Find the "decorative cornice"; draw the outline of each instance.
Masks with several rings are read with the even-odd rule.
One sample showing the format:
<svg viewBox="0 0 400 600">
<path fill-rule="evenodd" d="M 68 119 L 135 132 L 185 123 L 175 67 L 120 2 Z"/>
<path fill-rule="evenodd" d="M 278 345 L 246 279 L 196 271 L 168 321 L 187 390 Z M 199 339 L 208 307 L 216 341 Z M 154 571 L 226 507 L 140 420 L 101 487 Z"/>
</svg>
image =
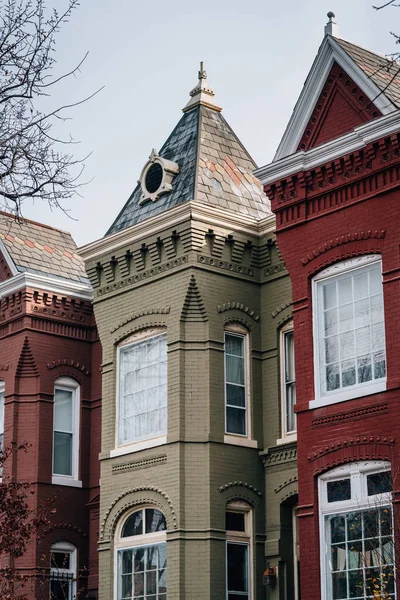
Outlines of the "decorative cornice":
<svg viewBox="0 0 400 600">
<path fill-rule="evenodd" d="M 331 239 L 321 246 L 313 250 L 300 260 L 304 266 L 322 254 L 333 248 L 356 241 L 361 241 L 369 239 L 384 239 L 386 234 L 385 230 L 370 230 L 364 231 L 353 232 Z"/>
<path fill-rule="evenodd" d="M 21 273 L 0 283 L 0 298 L 11 295 L 25 288 L 31 288 L 41 290 L 45 290 L 48 292 L 70 297 L 76 297 L 91 301 L 92 299 L 92 290 L 90 284 L 81 283 L 70 280 L 68 281 L 44 275 L 40 275 L 31 273 Z"/>
<path fill-rule="evenodd" d="M 323 417 L 312 419 L 312 426 L 316 428 L 319 427 L 329 426 L 334 423 L 338 423 L 362 419 L 370 417 L 374 417 L 388 412 L 388 405 L 386 401 L 372 406 L 363 407 L 357 410 L 353 409 L 335 414 L 327 415 Z"/>
<path fill-rule="evenodd" d="M 209 266 L 216 267 L 236 274 L 245 275 L 254 278 L 255 274 L 255 269 L 250 267 L 236 264 L 221 260 L 215 259 L 205 255 L 197 255 L 197 261 L 202 264 Z"/>
<path fill-rule="evenodd" d="M 231 310 L 237 310 L 243 312 L 249 316 L 255 321 L 259 321 L 260 317 L 256 314 L 254 310 L 251 309 L 247 306 L 241 303 L 234 301 L 228 302 L 217 306 L 217 312 L 220 313 Z"/>
<path fill-rule="evenodd" d="M 256 494 L 257 496 L 262 497 L 262 493 L 254 486 L 246 482 L 240 481 L 231 481 L 219 487 L 219 491 L 222 492 L 232 487 L 243 487 L 248 489 Z"/>
<path fill-rule="evenodd" d="M 285 179 L 299 172 L 312 170 L 319 166 L 360 150 L 369 144 L 381 138 L 389 136 L 398 132 L 400 128 L 400 111 L 396 111 L 387 115 L 355 128 L 352 132 L 315 148 L 305 151 L 300 151 L 258 169 L 254 173 L 261 181 L 266 186 L 280 180 Z"/>
<path fill-rule="evenodd" d="M 148 237 L 156 235 L 168 228 L 175 227 L 184 221 L 191 220 L 202 222 L 212 227 L 219 227 L 225 231 L 243 233 L 258 237 L 274 231 L 275 225 L 275 216 L 271 214 L 271 216 L 259 221 L 255 219 L 212 206 L 208 206 L 197 201 L 189 201 L 170 209 L 161 214 L 149 218 L 142 222 L 100 239 L 82 247 L 77 250 L 85 261 L 98 260 L 102 255 L 110 253 L 130 244 L 134 239 L 136 243 Z"/>
<path fill-rule="evenodd" d="M 167 462 L 167 455 L 163 454 L 165 455 L 161 455 L 145 459 L 116 465 L 113 465 L 112 470 L 112 474 L 117 474 L 123 472 L 144 469 L 142 468 L 147 468 L 163 463 Z"/>
<path fill-rule="evenodd" d="M 260 453 L 265 467 L 269 467 L 276 464 L 280 464 L 295 461 L 297 460 L 297 442 L 292 442 L 279 446 L 271 447 L 267 449 L 267 451 Z"/>
<path fill-rule="evenodd" d="M 90 371 L 87 367 L 72 359 L 68 359 L 64 358 L 65 359 L 59 359 L 46 364 L 47 369 L 51 370 L 60 366 L 66 366 L 71 367 L 77 369 L 86 375 L 90 375 Z"/>
<path fill-rule="evenodd" d="M 132 321 L 140 317 L 145 316 L 157 314 L 169 314 L 171 306 L 164 306 L 162 307 L 150 307 L 137 311 L 129 316 L 125 319 L 121 321 L 116 325 L 111 328 L 110 332 L 113 333 L 120 328 Z"/>
</svg>

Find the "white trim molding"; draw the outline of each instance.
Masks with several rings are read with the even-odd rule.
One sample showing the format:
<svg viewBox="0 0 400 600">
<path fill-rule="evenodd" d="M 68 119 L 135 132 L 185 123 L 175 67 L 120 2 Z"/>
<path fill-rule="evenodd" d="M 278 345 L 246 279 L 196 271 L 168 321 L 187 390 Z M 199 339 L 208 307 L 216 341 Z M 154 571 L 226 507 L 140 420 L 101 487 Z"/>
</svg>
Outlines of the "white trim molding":
<svg viewBox="0 0 400 600">
<path fill-rule="evenodd" d="M 92 301 L 93 297 L 92 289 L 89 283 L 80 282 L 53 277 L 46 275 L 42 275 L 25 272 L 19 273 L 13 277 L 0 283 L 0 299 L 21 290 L 25 288 L 31 288 L 38 289 L 65 296 L 77 297 L 85 300 Z"/>
<path fill-rule="evenodd" d="M 294 153 L 299 145 L 301 137 L 306 127 L 319 96 L 334 62 L 338 63 L 355 83 L 375 105 L 384 116 L 397 110 L 394 104 L 351 58 L 348 54 L 331 35 L 326 35 L 321 45 L 304 85 L 303 89 L 295 106 L 291 117 L 273 160 L 277 161 Z"/>
</svg>

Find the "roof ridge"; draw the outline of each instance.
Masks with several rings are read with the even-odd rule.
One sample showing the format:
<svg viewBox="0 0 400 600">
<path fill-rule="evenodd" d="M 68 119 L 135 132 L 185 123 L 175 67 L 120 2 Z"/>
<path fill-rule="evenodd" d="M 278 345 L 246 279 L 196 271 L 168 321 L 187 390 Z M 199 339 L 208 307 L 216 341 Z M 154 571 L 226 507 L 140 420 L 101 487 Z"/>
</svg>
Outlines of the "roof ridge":
<svg viewBox="0 0 400 600">
<path fill-rule="evenodd" d="M 6 211 L 0 210 L 0 214 L 7 217 L 11 217 L 16 223 L 20 219 L 20 223 L 29 223 L 38 226 L 42 228 L 47 229 L 68 235 L 73 240 L 71 233 L 67 231 L 62 229 L 56 228 L 47 224 L 42 223 L 23 217 L 19 217 L 13 213 L 10 213 Z"/>
</svg>

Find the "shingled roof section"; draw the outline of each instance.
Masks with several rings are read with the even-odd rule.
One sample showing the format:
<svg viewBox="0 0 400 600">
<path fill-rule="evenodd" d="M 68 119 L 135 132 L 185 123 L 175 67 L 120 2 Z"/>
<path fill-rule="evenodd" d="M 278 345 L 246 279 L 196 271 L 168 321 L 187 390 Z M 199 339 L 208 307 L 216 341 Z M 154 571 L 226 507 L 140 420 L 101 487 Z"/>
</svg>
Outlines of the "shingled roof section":
<svg viewBox="0 0 400 600">
<path fill-rule="evenodd" d="M 214 92 L 203 84 L 206 73 L 202 70 L 199 74 L 199 85 L 191 91 L 192 98 L 184 109 L 185 113 L 159 153 L 161 157 L 177 163 L 179 167 L 179 172 L 172 182 L 172 192 L 163 194 L 158 200 L 139 204 L 141 193 L 141 186 L 137 186 L 106 235 L 114 233 L 190 200 L 196 201 L 259 220 L 271 214 L 270 204 L 262 189 L 260 181 L 252 174 L 257 166 L 236 135 L 221 114 L 221 109 L 214 104 L 212 98 Z M 202 99 L 207 94 L 206 100 Z"/>
<path fill-rule="evenodd" d="M 396 61 L 375 53 L 362 47 L 339 38 L 335 37 L 335 41 L 339 44 L 352 59 L 375 84 L 388 99 L 398 108 L 400 108 L 400 63 Z"/>
<path fill-rule="evenodd" d="M 27 219 L 17 218 L 11 214 L 0 211 L 0 239 L 14 264 L 17 271 L 50 276 L 76 282 L 89 283 L 86 274 L 83 261 L 76 251 L 76 246 L 70 234 L 66 232 Z"/>
</svg>

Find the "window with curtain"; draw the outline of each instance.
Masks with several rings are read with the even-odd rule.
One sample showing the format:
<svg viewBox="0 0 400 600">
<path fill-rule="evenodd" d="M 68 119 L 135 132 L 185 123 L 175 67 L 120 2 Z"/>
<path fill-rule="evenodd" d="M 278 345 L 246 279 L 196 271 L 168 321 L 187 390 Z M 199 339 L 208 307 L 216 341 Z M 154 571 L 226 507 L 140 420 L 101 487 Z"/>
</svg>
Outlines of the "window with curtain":
<svg viewBox="0 0 400 600">
<path fill-rule="evenodd" d="M 76 548 L 68 542 L 58 542 L 51 545 L 50 562 L 50 589 L 49 600 L 74 600 L 76 597 L 76 590 L 77 554 Z"/>
<path fill-rule="evenodd" d="M 61 378 L 56 381 L 54 391 L 53 437 L 53 476 L 72 479 L 78 479 L 79 424 L 79 385 L 73 380 L 69 378 Z"/>
<path fill-rule="evenodd" d="M 341 392 L 347 393 L 347 397 L 352 397 L 354 389 L 376 385 L 369 392 L 380 391 L 379 384 L 386 381 L 385 336 L 381 261 L 375 257 L 364 257 L 339 263 L 327 269 L 315 278 L 315 289 L 314 300 L 316 307 L 315 322 L 317 355 L 316 355 L 318 379 L 316 387 L 321 397 L 333 396 Z"/>
<path fill-rule="evenodd" d="M 143 508 L 130 514 L 123 524 L 116 541 L 117 555 L 117 600 L 132 600 L 136 599 L 167 600 L 167 556 L 166 535 L 167 525 L 164 515 L 157 508 Z"/>
<path fill-rule="evenodd" d="M 282 391 L 283 395 L 282 410 L 282 434 L 283 438 L 296 433 L 296 414 L 294 410 L 296 401 L 296 386 L 295 379 L 294 356 L 294 345 L 293 324 L 291 323 L 281 331 L 282 337 L 283 365 L 281 365 L 282 375 Z"/>
<path fill-rule="evenodd" d="M 118 423 L 118 444 L 121 445 L 157 437 L 167 434 L 167 336 L 165 332 L 124 345 L 119 348 L 119 400 Z"/>
<path fill-rule="evenodd" d="M 4 445 L 4 426 L 5 426 L 4 422 L 5 408 L 5 389 L 4 382 L 0 382 L 0 454 L 2 454 Z M 0 478 L 2 474 L 2 466 L 0 463 Z"/>
<path fill-rule="evenodd" d="M 394 544 L 392 514 L 392 483 L 389 463 L 381 461 L 353 463 L 330 471 L 319 479 L 319 500 L 321 521 L 322 600 L 366 600 L 372 598 L 384 598 L 388 600 L 395 600 L 394 563 Z"/>
<path fill-rule="evenodd" d="M 225 409 L 226 433 L 246 436 L 248 427 L 247 424 L 247 390 L 246 379 L 247 375 L 246 339 L 246 335 L 229 331 L 225 331 L 225 345 L 224 349 L 225 365 Z"/>
<path fill-rule="evenodd" d="M 226 545 L 226 596 L 227 600 L 250 600 L 252 587 L 250 578 L 251 570 L 251 512 L 250 507 L 243 502 L 238 501 L 233 503 L 228 504 L 226 511 L 226 534 L 227 538 Z"/>
</svg>

